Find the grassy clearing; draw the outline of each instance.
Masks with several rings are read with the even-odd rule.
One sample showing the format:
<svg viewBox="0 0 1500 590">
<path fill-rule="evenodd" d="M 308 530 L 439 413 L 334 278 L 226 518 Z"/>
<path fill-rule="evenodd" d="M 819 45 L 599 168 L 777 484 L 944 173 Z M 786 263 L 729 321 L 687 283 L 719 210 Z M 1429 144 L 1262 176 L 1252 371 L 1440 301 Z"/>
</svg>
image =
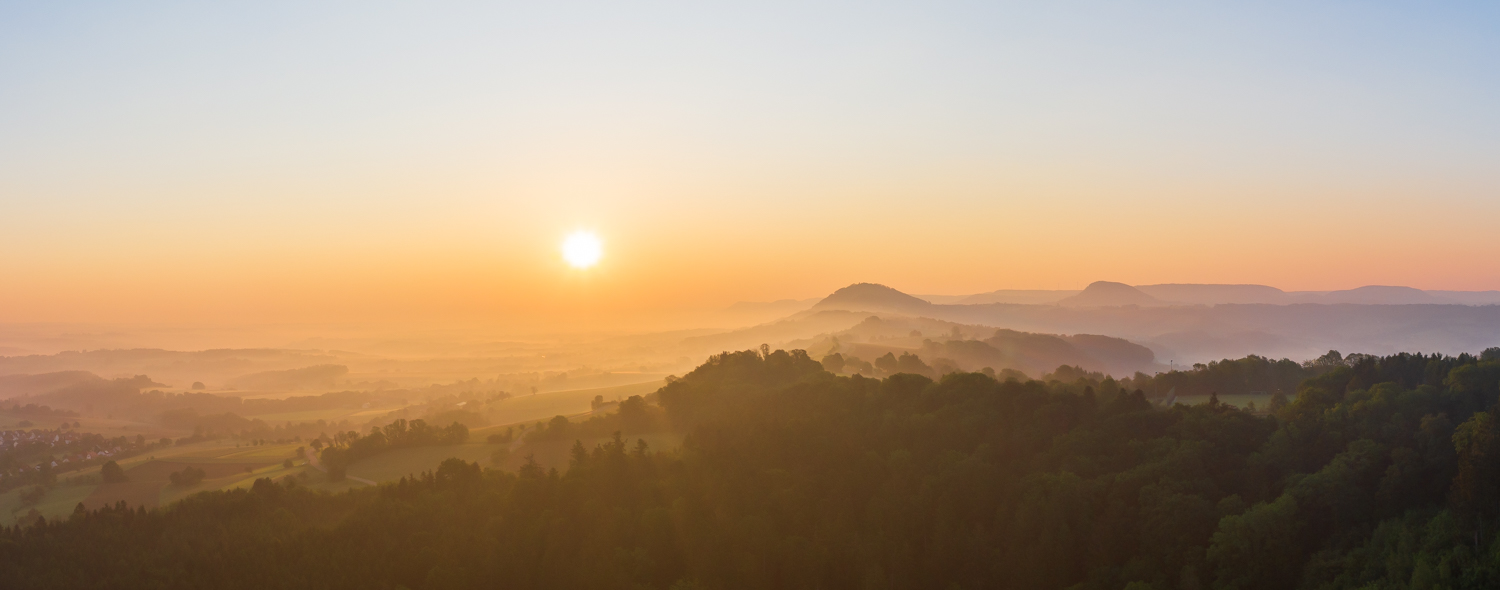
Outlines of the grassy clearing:
<svg viewBox="0 0 1500 590">
<path fill-rule="evenodd" d="M 490 465 L 490 457 L 497 450 L 508 446 L 503 444 L 468 443 L 459 445 L 439 445 L 405 448 L 389 451 L 362 460 L 348 467 L 348 475 L 378 482 L 394 481 L 404 476 L 415 475 L 425 471 L 434 470 L 443 460 L 455 457 L 471 462 L 477 461 L 483 465 Z"/>
</svg>

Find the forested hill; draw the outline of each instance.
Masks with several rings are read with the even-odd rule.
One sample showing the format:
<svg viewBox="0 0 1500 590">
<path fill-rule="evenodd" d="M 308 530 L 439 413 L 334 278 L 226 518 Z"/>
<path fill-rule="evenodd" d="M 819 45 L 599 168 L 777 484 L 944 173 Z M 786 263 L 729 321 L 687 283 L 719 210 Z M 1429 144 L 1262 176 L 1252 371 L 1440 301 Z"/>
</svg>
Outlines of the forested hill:
<svg viewBox="0 0 1500 590">
<path fill-rule="evenodd" d="M 939 381 L 902 373 L 883 380 L 832 376 L 800 351 L 722 354 L 658 392 L 669 420 L 688 433 L 681 452 L 659 453 L 625 439 L 591 449 L 576 446 L 571 467 L 561 474 L 531 465 L 509 474 L 450 459 L 424 478 L 332 496 L 262 480 L 249 490 L 201 494 L 165 510 L 104 509 L 0 534 L 0 579 L 9 587 L 316 588 L 1008 588 L 1023 589 L 1494 588 L 1500 582 L 1500 426 L 1495 422 L 1500 363 L 1473 358 L 1414 355 L 1361 360 L 1303 381 L 1295 400 L 1266 417 L 1216 403 L 1158 408 L 1137 391 L 1113 391 L 1105 382 L 1000 382 L 979 373 L 954 373 Z"/>
</svg>

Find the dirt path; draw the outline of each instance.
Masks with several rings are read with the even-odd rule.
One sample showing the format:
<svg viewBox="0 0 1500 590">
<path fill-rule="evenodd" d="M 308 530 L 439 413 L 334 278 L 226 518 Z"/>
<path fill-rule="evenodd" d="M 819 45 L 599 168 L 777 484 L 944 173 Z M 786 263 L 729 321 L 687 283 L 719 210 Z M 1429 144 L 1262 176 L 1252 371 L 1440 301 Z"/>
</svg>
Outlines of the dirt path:
<svg viewBox="0 0 1500 590">
<path fill-rule="evenodd" d="M 507 453 L 514 453 L 523 443 L 526 433 L 527 432 L 522 432 L 507 446 Z"/>
</svg>

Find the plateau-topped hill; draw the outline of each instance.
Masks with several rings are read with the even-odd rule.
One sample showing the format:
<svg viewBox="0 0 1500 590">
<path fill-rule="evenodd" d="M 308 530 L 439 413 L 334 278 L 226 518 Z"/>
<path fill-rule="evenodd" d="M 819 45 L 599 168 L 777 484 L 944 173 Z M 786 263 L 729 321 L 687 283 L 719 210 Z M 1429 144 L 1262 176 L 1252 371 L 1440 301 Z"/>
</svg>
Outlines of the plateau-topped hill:
<svg viewBox="0 0 1500 590">
<path fill-rule="evenodd" d="M 1452 304 L 1456 301 L 1432 295 L 1422 290 L 1403 286 L 1372 286 L 1329 292 L 1316 298 L 1315 302 L 1333 304 L 1399 305 L 1422 304 Z"/>
<path fill-rule="evenodd" d="M 1105 281 L 1096 281 L 1084 289 L 1081 293 L 1061 300 L 1058 305 L 1069 307 L 1109 307 L 1133 305 L 1142 307 L 1161 306 L 1168 304 L 1134 287 L 1121 283 Z"/>
</svg>

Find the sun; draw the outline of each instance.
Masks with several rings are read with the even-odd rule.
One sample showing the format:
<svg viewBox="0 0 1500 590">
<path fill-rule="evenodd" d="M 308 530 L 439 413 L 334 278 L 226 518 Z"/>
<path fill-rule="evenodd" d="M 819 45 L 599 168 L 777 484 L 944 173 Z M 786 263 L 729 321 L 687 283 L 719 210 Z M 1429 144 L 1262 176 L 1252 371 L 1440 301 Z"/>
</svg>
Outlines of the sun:
<svg viewBox="0 0 1500 590">
<path fill-rule="evenodd" d="M 590 232 L 578 231 L 567 236 L 562 245 L 563 258 L 573 267 L 583 269 L 593 266 L 598 262 L 602 255 L 602 243 L 597 236 Z"/>
</svg>

